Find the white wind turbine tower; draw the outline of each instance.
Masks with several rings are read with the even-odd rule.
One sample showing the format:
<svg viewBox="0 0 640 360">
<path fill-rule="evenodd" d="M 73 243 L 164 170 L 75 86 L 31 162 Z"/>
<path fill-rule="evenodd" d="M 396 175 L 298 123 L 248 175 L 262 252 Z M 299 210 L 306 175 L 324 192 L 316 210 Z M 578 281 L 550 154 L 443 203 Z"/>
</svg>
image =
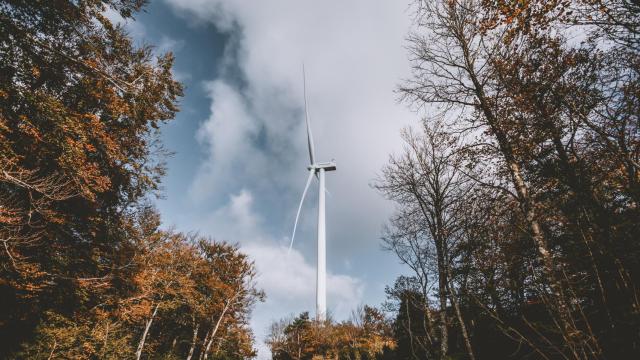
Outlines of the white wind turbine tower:
<svg viewBox="0 0 640 360">
<path fill-rule="evenodd" d="M 325 211 L 325 172 L 336 170 L 336 165 L 334 161 L 321 163 L 316 163 L 315 156 L 315 151 L 309 116 L 307 107 L 306 86 L 306 82 L 303 65 L 303 78 L 304 100 L 305 116 L 310 164 L 307 168 L 309 172 L 307 180 L 299 205 L 295 220 L 289 251 L 291 250 L 299 217 L 304 200 L 314 174 L 319 181 L 318 196 L 317 251 L 317 273 L 316 296 L 316 314 L 317 320 L 322 322 L 326 320 L 326 234 Z"/>
</svg>

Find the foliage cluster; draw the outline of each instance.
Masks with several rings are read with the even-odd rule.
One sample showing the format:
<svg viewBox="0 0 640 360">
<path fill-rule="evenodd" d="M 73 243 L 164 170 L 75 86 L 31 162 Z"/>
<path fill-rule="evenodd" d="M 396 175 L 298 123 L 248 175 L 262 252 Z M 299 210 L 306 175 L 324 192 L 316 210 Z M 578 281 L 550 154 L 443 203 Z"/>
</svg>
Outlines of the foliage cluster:
<svg viewBox="0 0 640 360">
<path fill-rule="evenodd" d="M 389 355 L 395 346 L 392 336 L 391 324 L 381 311 L 373 307 L 365 306 L 353 312 L 352 320 L 336 323 L 330 319 L 324 322 L 320 322 L 309 318 L 309 314 L 305 312 L 294 318 L 281 320 L 272 325 L 267 343 L 271 350 L 273 359 L 284 360 L 319 359 L 342 359 L 356 360 L 373 359 L 387 359 Z"/>
</svg>

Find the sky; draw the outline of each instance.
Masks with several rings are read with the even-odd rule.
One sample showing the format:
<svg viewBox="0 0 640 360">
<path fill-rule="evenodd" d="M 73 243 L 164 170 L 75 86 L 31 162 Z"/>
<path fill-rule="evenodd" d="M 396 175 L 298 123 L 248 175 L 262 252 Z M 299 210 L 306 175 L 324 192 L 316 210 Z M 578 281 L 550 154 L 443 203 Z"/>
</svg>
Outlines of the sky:
<svg viewBox="0 0 640 360">
<path fill-rule="evenodd" d="M 313 183 L 304 205 L 292 252 L 287 253 L 298 203 L 306 181 L 308 158 L 304 121 L 302 63 L 306 69 L 308 105 L 316 146 L 316 157 L 320 162 L 335 159 L 338 171 L 327 173 L 327 226 L 328 310 L 336 320 L 344 320 L 361 304 L 380 305 L 385 299 L 384 286 L 391 285 L 397 276 L 407 271 L 391 253 L 382 250 L 381 229 L 395 208 L 371 187 L 390 154 L 402 151 L 400 128 L 418 124 L 418 116 L 399 101 L 395 89 L 410 73 L 405 39 L 412 25 L 412 12 L 407 0 L 275 0 L 263 1 L 217 0 L 152 0 L 143 13 L 123 23 L 138 45 L 153 44 L 157 53 L 172 51 L 176 58 L 174 76 L 187 87 L 176 119 L 161 127 L 164 146 L 174 153 L 167 161 L 168 171 L 163 183 L 163 198 L 156 201 L 166 226 L 238 244 L 255 262 L 259 275 L 257 285 L 266 292 L 267 300 L 254 308 L 251 322 L 260 359 L 270 358 L 264 341 L 270 322 L 305 311 L 315 312 L 317 183 Z M 122 21 L 112 12 L 113 20 Z"/>
</svg>

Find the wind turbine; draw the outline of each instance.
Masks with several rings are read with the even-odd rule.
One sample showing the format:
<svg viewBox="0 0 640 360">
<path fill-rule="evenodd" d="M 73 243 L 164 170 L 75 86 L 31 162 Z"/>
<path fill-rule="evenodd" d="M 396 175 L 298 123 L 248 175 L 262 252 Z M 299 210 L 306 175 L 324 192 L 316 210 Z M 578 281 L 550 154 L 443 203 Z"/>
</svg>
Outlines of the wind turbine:
<svg viewBox="0 0 640 360">
<path fill-rule="evenodd" d="M 326 319 L 326 233 L 325 210 L 325 172 L 336 170 L 336 166 L 335 161 L 318 163 L 315 158 L 315 150 L 308 112 L 306 89 L 306 78 L 303 64 L 303 83 L 305 118 L 307 133 L 308 148 L 310 163 L 307 168 L 309 173 L 305 187 L 300 201 L 295 220 L 289 251 L 292 247 L 299 217 L 307 191 L 314 176 L 319 180 L 318 197 L 318 213 L 317 236 L 317 272 L 316 295 L 316 316 L 318 321 L 324 322 Z"/>
</svg>

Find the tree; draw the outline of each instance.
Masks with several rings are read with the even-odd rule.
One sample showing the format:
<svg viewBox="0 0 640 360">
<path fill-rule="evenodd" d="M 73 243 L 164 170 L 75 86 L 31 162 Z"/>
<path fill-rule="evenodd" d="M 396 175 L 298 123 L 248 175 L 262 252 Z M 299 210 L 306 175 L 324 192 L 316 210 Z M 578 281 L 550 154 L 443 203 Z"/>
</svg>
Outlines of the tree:
<svg viewBox="0 0 640 360">
<path fill-rule="evenodd" d="M 406 152 L 397 157 L 391 157 L 388 164 L 382 171 L 382 177 L 374 186 L 388 198 L 395 201 L 400 207 L 399 212 L 392 220 L 393 228 L 384 240 L 390 250 L 395 251 L 399 257 L 413 269 L 418 279 L 428 279 L 431 266 L 434 265 L 438 284 L 440 357 L 444 359 L 448 357 L 448 327 L 451 319 L 447 316 L 448 300 L 453 303 L 470 359 L 474 357 L 464 320 L 452 292 L 451 276 L 452 248 L 460 237 L 461 225 L 460 218 L 465 204 L 461 200 L 470 190 L 470 180 L 460 171 L 461 162 L 457 152 L 460 147 L 460 139 L 443 131 L 443 125 L 438 123 L 429 126 L 425 121 L 422 128 L 423 134 L 416 134 L 409 129 L 402 134 L 406 144 Z"/>
<path fill-rule="evenodd" d="M 563 240 L 556 243 L 561 250 L 570 287 L 579 300 L 585 319 L 595 331 L 603 352 L 620 356 L 637 350 L 626 347 L 635 340 L 622 340 L 638 323 L 629 316 L 637 305 L 635 290 L 630 288 L 637 278 L 631 269 L 636 268 L 637 243 L 627 240 L 630 234 L 638 232 L 628 220 L 636 216 L 638 167 L 635 160 L 639 155 L 636 113 L 638 74 L 638 48 L 637 43 L 638 5 L 623 1 L 575 1 L 539 6 L 538 2 L 529 2 L 523 10 L 532 14 L 528 25 L 523 24 L 519 14 L 513 23 L 498 19 L 495 26 L 503 26 L 511 34 L 507 41 L 513 50 L 506 57 L 503 53 L 493 63 L 494 72 L 508 88 L 505 99 L 512 113 L 517 108 L 521 126 L 537 134 L 538 151 L 528 169 L 535 187 L 549 189 L 549 194 L 542 201 L 545 208 L 554 210 L 555 237 Z M 575 43 L 566 40 L 564 34 L 549 29 L 564 27 L 590 35 L 583 42 Z M 496 7 L 488 6 L 489 14 L 495 15 Z"/>
<path fill-rule="evenodd" d="M 248 259 L 246 255 L 240 252 L 236 246 L 231 246 L 225 243 L 220 243 L 205 241 L 199 241 L 199 247 L 208 270 L 214 269 L 213 278 L 209 280 L 210 288 L 205 297 L 211 302 L 207 308 L 210 319 L 210 329 L 203 342 L 203 358 L 207 359 L 214 343 L 219 340 L 219 331 L 225 328 L 229 329 L 233 328 L 236 333 L 247 334 L 248 317 L 255 302 L 264 300 L 264 293 L 257 289 L 255 281 L 256 272 L 254 263 Z M 255 352 L 250 346 L 246 352 L 239 354 L 243 356 L 255 356 Z"/>
<path fill-rule="evenodd" d="M 444 162 L 457 171 L 463 181 L 452 186 L 460 204 L 453 223 L 455 246 L 442 246 L 448 253 L 449 305 L 440 299 L 440 315 L 466 325 L 469 341 L 478 357 L 501 358 L 508 355 L 580 359 L 633 357 L 638 352 L 636 336 L 639 320 L 632 309 L 637 308 L 637 243 L 628 239 L 637 232 L 638 133 L 637 128 L 637 5 L 627 1 L 476 1 L 418 1 L 416 30 L 409 39 L 415 73 L 399 90 L 413 107 L 429 113 L 427 125 L 439 127 L 446 136 L 464 139 L 456 148 L 457 159 Z M 384 192 L 401 205 L 384 237 L 387 245 L 414 271 L 417 291 L 439 275 L 437 239 L 430 248 L 424 238 L 439 238 L 424 220 L 419 206 L 406 204 L 417 191 L 396 184 L 428 184 L 439 172 L 431 166 L 425 171 L 418 161 L 391 161 L 394 177 L 387 176 Z M 408 149 L 412 152 L 429 160 L 430 149 Z M 461 347 L 448 330 L 449 349 Z M 437 207 L 432 207 L 430 217 L 437 220 Z M 444 350 L 442 343 L 430 343 L 431 352 L 437 346 Z M 433 309 L 428 304 L 423 311 L 426 318 Z M 569 40 L 578 30 L 587 35 Z M 444 146 L 440 154 L 453 150 Z M 393 192 L 410 194 L 403 198 Z"/>
<path fill-rule="evenodd" d="M 563 270 L 552 252 L 552 248 L 542 226 L 541 216 L 538 212 L 541 208 L 536 195 L 526 177 L 524 166 L 528 160 L 536 142 L 516 141 L 523 138 L 522 129 L 513 124 L 518 118 L 499 105 L 506 88 L 501 82 L 496 80 L 491 63 L 493 56 L 506 49 L 504 45 L 504 30 L 493 33 L 483 32 L 480 25 L 482 13 L 481 3 L 476 0 L 421 2 L 419 17 L 422 32 L 410 38 L 415 56 L 415 79 L 400 89 L 408 99 L 423 104 L 442 104 L 447 112 L 457 111 L 461 120 L 469 119 L 468 123 L 460 127 L 464 129 L 481 129 L 487 139 L 478 143 L 478 152 L 486 161 L 492 153 L 493 165 L 499 176 L 509 180 L 508 187 L 500 187 L 517 200 L 540 261 L 544 286 L 549 288 L 545 297 L 550 304 L 549 309 L 555 319 L 557 327 L 571 356 L 578 358 L 587 353 L 597 353 L 599 347 L 588 334 L 588 328 L 580 328 L 579 314 L 569 305 L 575 301 L 573 292 L 565 290 Z M 466 111 L 472 111 L 471 117 L 465 118 Z"/>
<path fill-rule="evenodd" d="M 349 360 L 372 359 L 386 359 L 392 354 L 395 344 L 391 337 L 391 326 L 383 313 L 376 308 L 365 306 L 354 312 L 351 320 L 335 323 L 330 319 L 322 323 L 315 320 L 310 320 L 308 312 L 301 313 L 299 316 L 274 322 L 271 326 L 271 330 L 266 342 L 271 350 L 273 359 L 308 359 L 329 358 Z"/>
<path fill-rule="evenodd" d="M 159 216 L 151 209 L 147 209 L 135 225 L 136 235 L 135 241 L 137 252 L 128 267 L 131 274 L 114 280 L 120 291 L 105 291 L 101 296 L 102 303 L 92 309 L 84 310 L 72 317 L 62 316 L 52 311 L 47 312 L 35 332 L 36 338 L 32 341 L 23 343 L 17 358 L 38 358 L 50 356 L 64 358 L 119 358 L 123 356 L 134 358 L 163 357 L 205 357 L 237 359 L 256 357 L 252 334 L 248 326 L 248 319 L 255 301 L 261 301 L 264 295 L 256 288 L 252 280 L 254 265 L 236 246 L 190 235 L 159 229 Z M 239 294 L 231 304 L 223 295 L 231 289 Z M 209 329 L 206 335 L 196 329 Z M 222 316 L 221 311 L 226 305 L 227 309 Z"/>
<path fill-rule="evenodd" d="M 6 346 L 0 348 L 1 358 L 171 358 L 176 357 L 241 359 L 256 357 L 248 321 L 254 303 L 265 296 L 255 285 L 255 264 L 233 244 L 161 229 L 160 215 L 149 205 L 150 196 L 157 195 L 166 153 L 157 139 L 159 126 L 174 117 L 183 88 L 171 75 L 173 56 L 169 53 L 156 56 L 152 46 L 135 47 L 122 27 L 112 24 L 105 14 L 108 9 L 129 20 L 144 6 L 145 0 L 34 1 L 12 0 L 0 2 L 0 240 L 0 301 L 5 305 L 0 316 L 0 333 Z"/>
<path fill-rule="evenodd" d="M 409 278 L 401 276 L 396 281 L 393 288 L 387 287 L 386 291 L 387 295 L 386 310 L 396 314 L 393 326 L 393 337 L 396 342 L 396 347 L 394 352 L 394 356 L 399 359 L 424 359 L 436 357 L 436 351 L 437 347 L 435 342 L 431 314 L 432 310 L 428 307 L 428 294 L 424 293 L 415 278 Z"/>
<path fill-rule="evenodd" d="M 3 244 L 0 258 L 3 283 L 0 292 L 3 303 L 14 304 L 3 311 L 0 332 L 8 343 L 17 344 L 29 336 L 44 313 L 50 310 L 65 316 L 77 311 L 78 306 L 90 308 L 100 302 L 89 289 L 108 287 L 118 268 L 128 262 L 123 256 L 130 246 L 127 240 L 128 217 L 145 196 L 156 189 L 163 167 L 154 160 L 161 148 L 154 145 L 154 134 L 160 123 L 172 118 L 177 110 L 176 101 L 182 92 L 181 85 L 171 76 L 172 54 L 154 58 L 151 47 L 135 48 L 121 27 L 114 27 L 102 13 L 109 7 L 128 18 L 144 4 L 139 0 L 115 1 L 12 1 L 0 3 L 0 238 Z M 11 351 L 12 347 L 3 347 L 3 351 Z"/>
</svg>

